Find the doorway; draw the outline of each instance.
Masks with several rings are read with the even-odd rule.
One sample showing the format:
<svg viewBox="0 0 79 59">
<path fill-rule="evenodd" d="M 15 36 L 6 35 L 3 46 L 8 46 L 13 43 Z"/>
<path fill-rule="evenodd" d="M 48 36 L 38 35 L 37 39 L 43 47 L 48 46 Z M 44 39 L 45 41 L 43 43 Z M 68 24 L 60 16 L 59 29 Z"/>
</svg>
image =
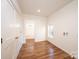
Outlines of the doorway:
<svg viewBox="0 0 79 59">
<path fill-rule="evenodd" d="M 35 35 L 35 24 L 33 23 L 27 23 L 25 27 L 26 33 L 26 38 L 29 39 L 34 39 Z"/>
</svg>

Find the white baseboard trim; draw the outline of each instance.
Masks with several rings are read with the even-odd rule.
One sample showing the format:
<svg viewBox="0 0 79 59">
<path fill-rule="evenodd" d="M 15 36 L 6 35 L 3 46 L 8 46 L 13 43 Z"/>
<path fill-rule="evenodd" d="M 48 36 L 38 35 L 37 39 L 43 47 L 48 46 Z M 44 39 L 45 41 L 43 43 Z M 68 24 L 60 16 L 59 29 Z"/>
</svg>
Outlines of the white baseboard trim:
<svg viewBox="0 0 79 59">
<path fill-rule="evenodd" d="M 60 48 L 60 47 L 53 43 L 49 40 L 48 41 L 61 49 L 66 52 L 72 57 L 74 56 L 76 59 L 78 59 L 78 51 L 72 51 L 72 53 L 70 54 L 64 49 Z"/>
</svg>

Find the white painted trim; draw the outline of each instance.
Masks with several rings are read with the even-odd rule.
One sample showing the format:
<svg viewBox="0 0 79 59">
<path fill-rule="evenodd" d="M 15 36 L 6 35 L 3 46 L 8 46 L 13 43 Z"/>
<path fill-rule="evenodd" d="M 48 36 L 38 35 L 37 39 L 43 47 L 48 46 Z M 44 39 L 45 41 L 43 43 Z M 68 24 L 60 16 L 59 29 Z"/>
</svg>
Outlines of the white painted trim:
<svg viewBox="0 0 79 59">
<path fill-rule="evenodd" d="M 76 59 L 78 59 L 78 55 L 77 51 L 71 51 L 74 53 L 70 54 L 65 50 L 61 48 L 58 46 L 59 48 L 66 52 L 72 57 L 74 56 Z M 49 40 L 48 41 L 56 46 L 57 46 L 57 45 L 53 43 Z"/>
<path fill-rule="evenodd" d="M 10 0 L 6 0 L 10 5 L 14 10 L 14 7 L 11 2 Z"/>
<path fill-rule="evenodd" d="M 22 15 L 22 13 L 17 3 L 14 2 L 14 0 L 7 0 L 7 1 L 14 10 L 20 15 Z M 17 4 L 17 5 L 16 6 L 16 4 Z"/>
<path fill-rule="evenodd" d="M 72 51 L 72 56 L 73 56 L 77 59 L 78 59 L 78 51 Z"/>
</svg>

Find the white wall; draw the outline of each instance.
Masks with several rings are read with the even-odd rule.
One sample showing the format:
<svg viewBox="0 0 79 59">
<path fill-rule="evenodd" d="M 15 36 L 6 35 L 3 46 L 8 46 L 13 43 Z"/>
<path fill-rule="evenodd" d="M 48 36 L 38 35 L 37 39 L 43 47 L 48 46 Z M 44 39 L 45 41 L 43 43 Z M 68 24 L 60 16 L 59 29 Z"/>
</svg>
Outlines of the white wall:
<svg viewBox="0 0 79 59">
<path fill-rule="evenodd" d="M 77 56 L 77 50 L 78 52 L 77 48 L 78 40 L 78 35 L 77 37 L 78 33 L 78 32 L 77 28 L 78 30 L 77 26 L 78 22 L 77 15 L 78 11 L 77 13 L 78 10 L 77 9 L 77 0 L 74 1 L 65 6 L 61 9 L 55 12 L 55 13 L 48 17 L 48 25 L 53 25 L 54 29 L 53 27 L 54 36 L 53 37 L 55 38 L 50 39 L 49 37 L 48 40 L 60 48 L 64 50 L 70 54 L 71 55 Z M 68 32 L 68 36 L 64 37 L 63 32 Z"/>
<path fill-rule="evenodd" d="M 48 20 L 47 22 L 47 18 L 45 17 L 30 15 L 25 15 L 23 18 L 23 20 L 11 6 L 7 1 L 8 0 L 2 0 L 1 3 L 2 1 L 1 9 L 2 9 L 1 13 L 2 11 L 1 15 L 2 13 L 1 24 L 1 36 L 3 39 L 3 43 L 1 49 L 2 49 L 1 54 L 1 59 L 16 59 L 16 57 L 23 42 L 24 42 L 23 39 L 24 39 L 22 31 L 23 33 L 23 30 L 26 37 L 24 38 L 29 39 L 27 38 L 28 32 L 27 34 L 28 30 L 26 32 L 26 24 L 34 23 L 35 26 L 34 29 L 35 27 L 34 32 L 34 36 L 33 36 L 36 40 L 37 41 L 42 41 L 46 39 L 47 39 L 47 28 L 46 30 L 47 26 L 46 26 L 48 21 L 48 26 L 50 24 L 52 24 L 54 26 L 54 30 L 53 28 L 54 34 L 53 39 L 48 38 L 48 40 L 57 46 L 61 48 L 67 52 L 71 55 L 74 54 L 72 55 L 76 55 L 77 51 L 77 38 L 78 40 L 77 35 L 77 3 L 78 2 L 74 1 L 71 3 L 65 6 L 61 9 L 55 13 L 53 14 L 49 17 L 48 16 Z M 66 37 L 63 36 L 63 32 L 68 32 L 68 36 Z M 19 36 L 19 39 L 17 40 L 15 40 L 16 35 L 17 36 Z M 24 31 L 23 28 L 23 24 L 24 26 Z"/>
<path fill-rule="evenodd" d="M 27 30 L 26 25 L 29 24 L 34 24 L 34 29 L 35 27 L 34 32 L 33 38 L 37 41 L 42 41 L 46 39 L 46 21 L 47 21 L 46 17 L 37 16 L 31 15 L 25 15 L 24 18 L 24 26 L 25 30 L 24 28 L 26 39 L 28 39 L 28 34 L 29 36 L 28 31 L 30 30 Z"/>
<path fill-rule="evenodd" d="M 9 0 L 3 0 L 1 1 L 1 9 L 2 11 L 1 11 L 2 13 L 1 13 L 1 36 L 3 40 L 3 43 L 1 44 L 2 47 L 1 47 L 1 59 L 12 59 L 12 58 L 14 59 L 14 58 L 16 58 L 16 56 L 18 53 L 19 50 L 22 44 L 22 42 L 20 42 L 23 39 L 21 35 L 23 28 L 22 28 L 24 26 L 22 25 L 22 19 L 21 19 L 20 15 L 18 15 L 18 13 L 14 10 L 14 8 L 12 8 L 12 6 L 9 4 Z M 18 35 L 19 39 L 16 40 L 15 37 L 17 37 Z M 20 46 L 16 47 L 19 44 Z M 18 49 L 18 51 L 15 50 Z M 19 41 L 19 40 L 21 40 Z M 20 43 L 19 42 L 20 42 Z"/>
</svg>

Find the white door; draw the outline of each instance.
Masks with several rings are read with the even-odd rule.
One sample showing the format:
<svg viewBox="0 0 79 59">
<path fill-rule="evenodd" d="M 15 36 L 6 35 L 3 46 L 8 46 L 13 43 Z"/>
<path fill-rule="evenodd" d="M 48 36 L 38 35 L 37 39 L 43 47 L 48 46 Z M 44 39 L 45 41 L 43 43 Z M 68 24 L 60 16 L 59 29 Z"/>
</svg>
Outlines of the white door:
<svg viewBox="0 0 79 59">
<path fill-rule="evenodd" d="M 33 39 L 35 35 L 35 24 L 33 23 L 30 23 L 26 24 L 26 38 L 29 39 Z"/>
<path fill-rule="evenodd" d="M 53 38 L 54 33 L 53 32 L 53 25 L 48 25 L 48 36 L 49 38 Z"/>
</svg>

